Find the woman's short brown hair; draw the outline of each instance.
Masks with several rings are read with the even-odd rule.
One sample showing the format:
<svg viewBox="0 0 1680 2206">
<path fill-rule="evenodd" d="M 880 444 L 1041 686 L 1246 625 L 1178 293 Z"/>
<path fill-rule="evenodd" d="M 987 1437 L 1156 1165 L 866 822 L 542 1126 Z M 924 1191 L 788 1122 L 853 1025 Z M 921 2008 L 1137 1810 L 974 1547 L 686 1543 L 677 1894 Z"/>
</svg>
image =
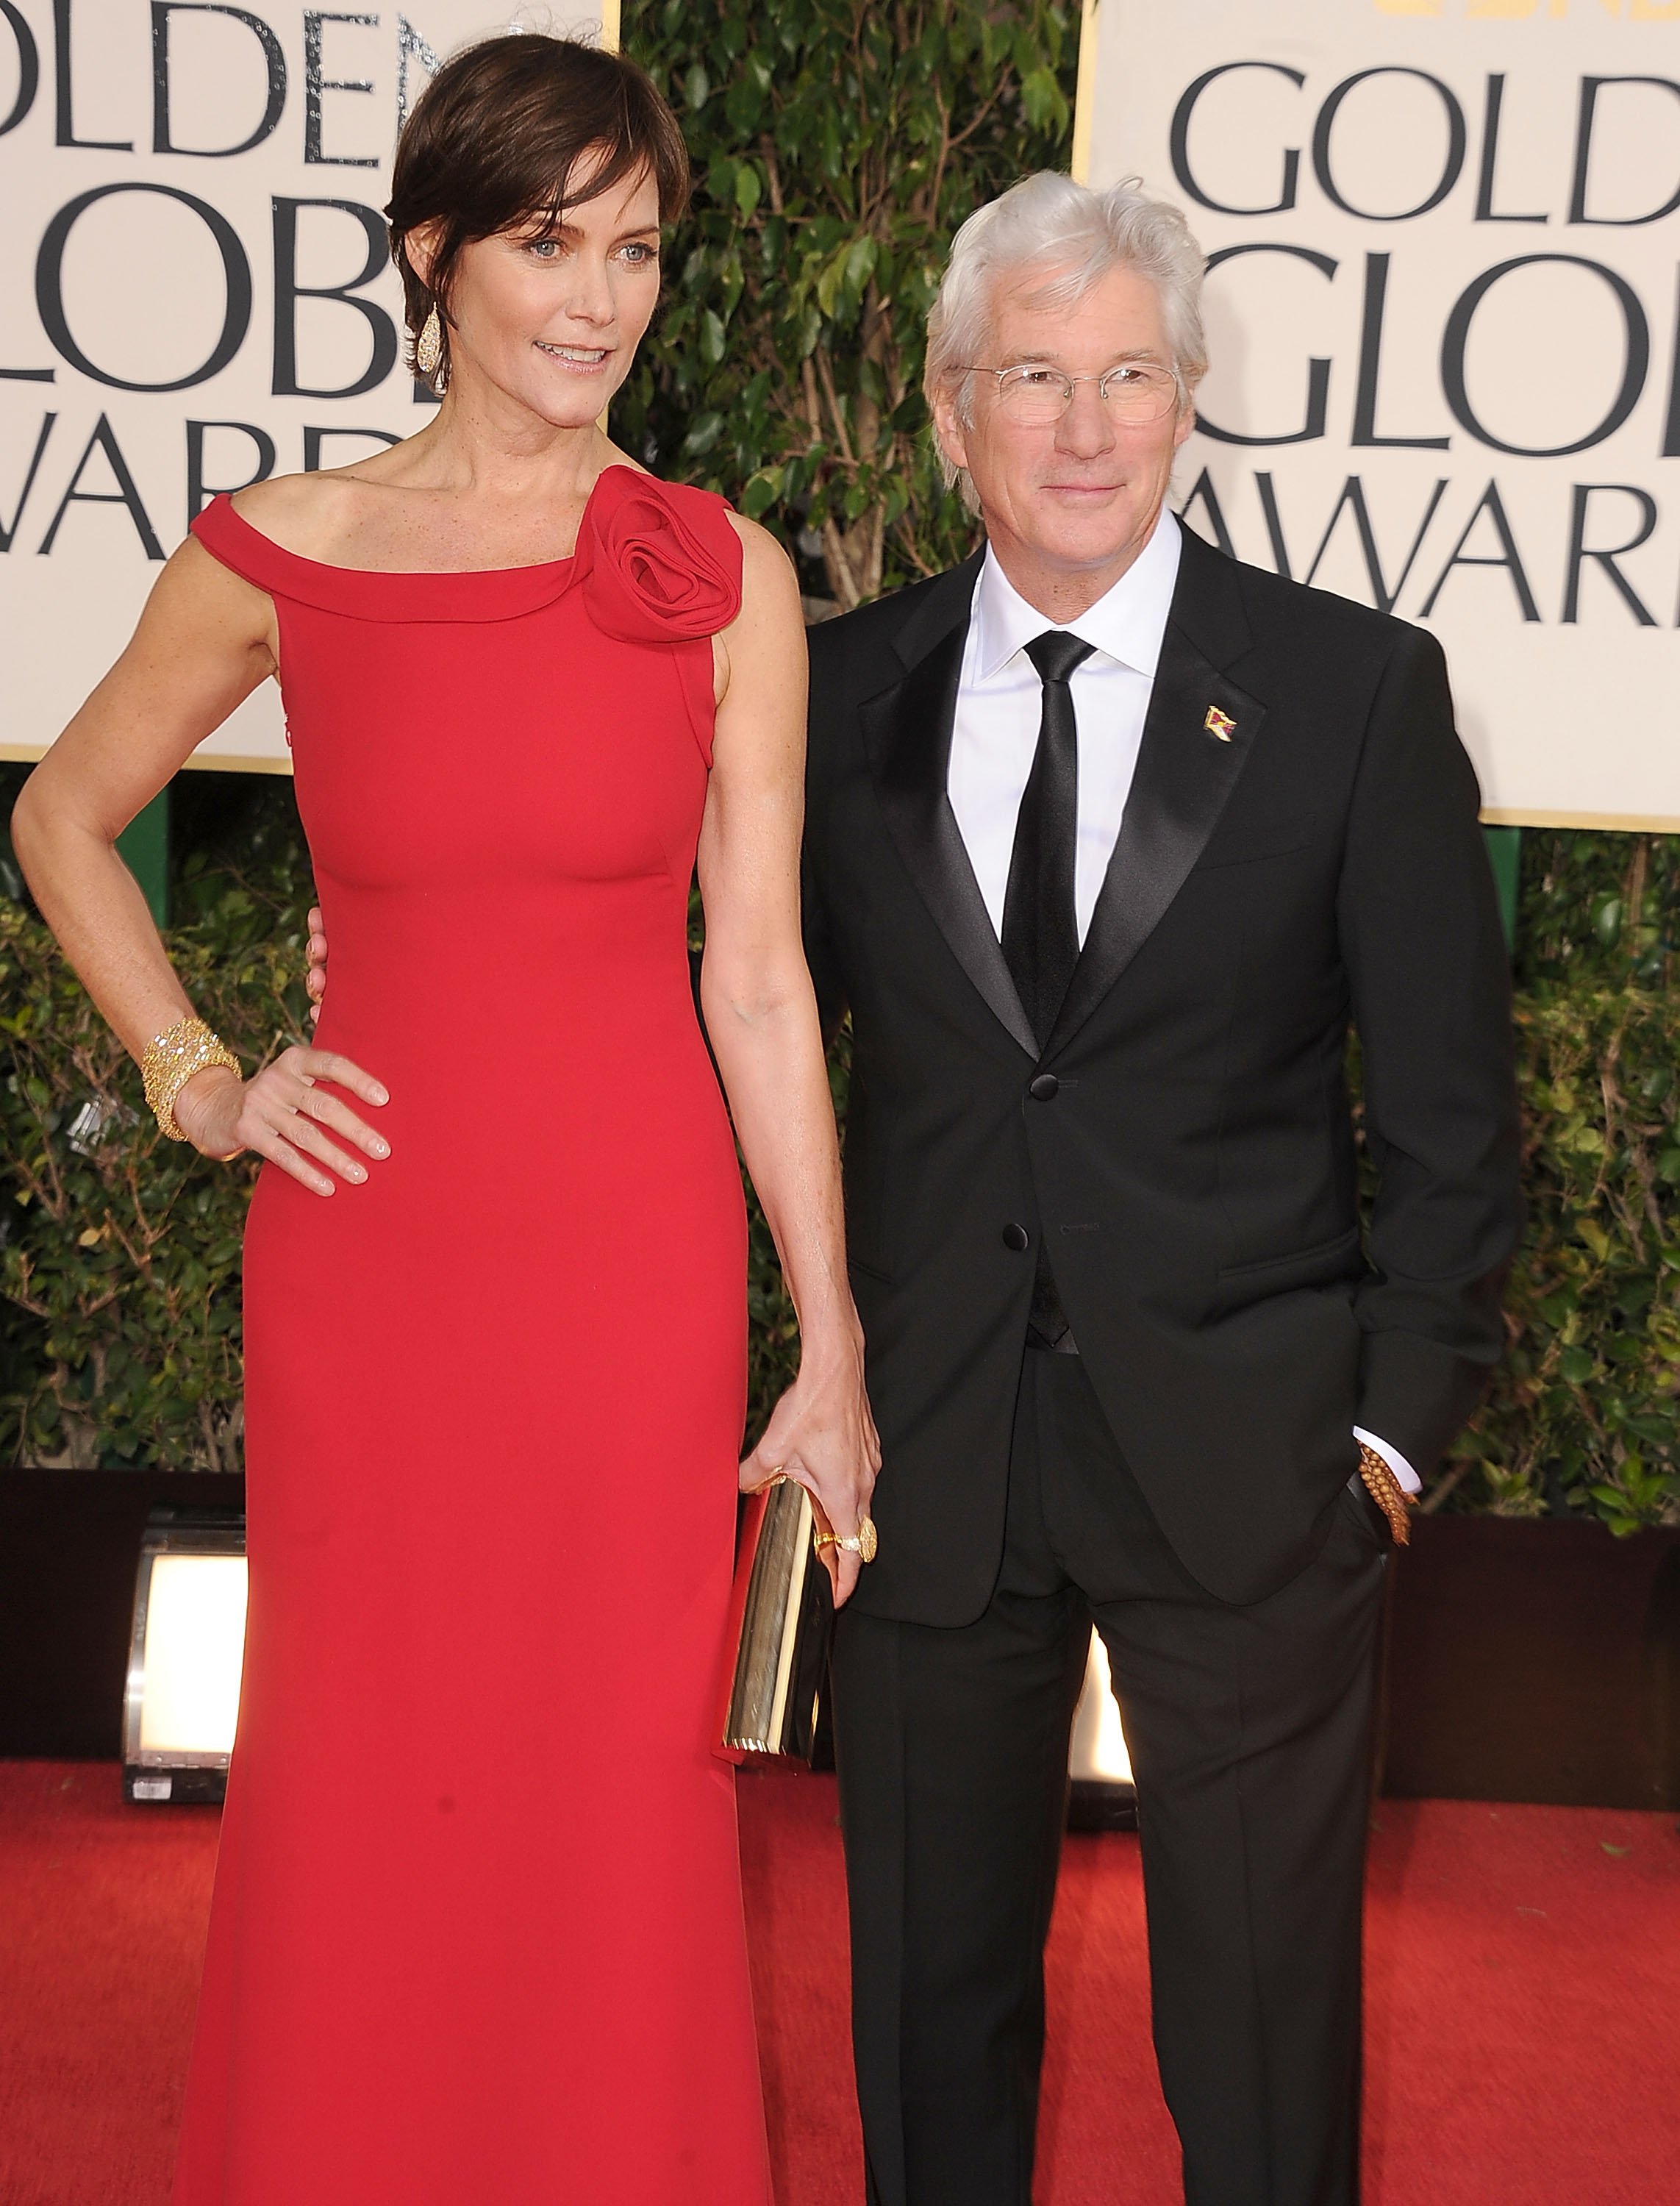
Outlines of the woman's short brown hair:
<svg viewBox="0 0 1680 2206">
<path fill-rule="evenodd" d="M 411 349 L 435 301 L 444 332 L 443 358 L 426 382 L 440 392 L 448 382 L 449 301 L 456 265 L 464 245 L 559 214 L 645 170 L 656 184 L 661 222 L 676 221 L 688 202 L 692 170 L 679 123 L 645 71 L 621 56 L 572 40 L 523 32 L 475 44 L 446 63 L 420 96 L 398 140 L 388 213 L 391 256 L 402 276 Z M 409 265 L 404 241 L 426 224 L 437 228 L 437 244 L 427 283 Z M 595 148 L 603 155 L 581 193 L 569 188 L 579 159 Z"/>
</svg>

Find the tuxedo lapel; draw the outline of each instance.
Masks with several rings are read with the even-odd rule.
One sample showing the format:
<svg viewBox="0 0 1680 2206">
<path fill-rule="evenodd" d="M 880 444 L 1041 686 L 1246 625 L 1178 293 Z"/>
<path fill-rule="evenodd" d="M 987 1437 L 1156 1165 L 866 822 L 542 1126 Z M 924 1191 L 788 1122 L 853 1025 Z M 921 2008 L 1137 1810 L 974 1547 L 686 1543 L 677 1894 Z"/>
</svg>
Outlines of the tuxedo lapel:
<svg viewBox="0 0 1680 2206">
<path fill-rule="evenodd" d="M 1036 1060 L 1039 1050 L 970 863 L 947 793 L 947 778 L 960 677 L 978 559 L 953 569 L 937 596 L 921 602 L 894 647 L 909 670 L 902 679 L 864 704 L 860 712 L 879 801 L 891 833 L 914 882 L 954 955 L 983 1000 L 1022 1049 Z"/>
<path fill-rule="evenodd" d="M 1081 955 L 1044 1054 L 1047 1058 L 1064 1046 L 1101 1003 L 1166 912 L 1207 842 L 1243 767 L 1266 714 L 1264 707 L 1222 671 L 1248 647 L 1249 633 L 1230 563 L 1186 528 L 1177 582 L 1121 828 Z"/>
</svg>

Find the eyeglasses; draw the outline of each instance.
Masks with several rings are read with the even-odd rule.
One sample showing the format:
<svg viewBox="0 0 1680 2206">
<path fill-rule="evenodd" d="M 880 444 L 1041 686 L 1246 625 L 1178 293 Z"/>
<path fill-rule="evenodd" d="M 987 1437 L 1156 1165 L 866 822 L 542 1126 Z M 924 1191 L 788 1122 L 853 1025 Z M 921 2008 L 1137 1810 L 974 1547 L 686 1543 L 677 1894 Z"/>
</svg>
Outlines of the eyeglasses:
<svg viewBox="0 0 1680 2206">
<path fill-rule="evenodd" d="M 1060 420 L 1072 402 L 1075 385 L 1093 382 L 1112 420 L 1123 425 L 1141 425 L 1159 420 L 1178 406 L 1181 385 L 1173 371 L 1151 362 L 1135 361 L 1118 365 L 1099 376 L 1071 377 L 1047 364 L 1030 362 L 998 368 L 974 366 L 956 367 L 955 373 L 992 375 L 997 381 L 999 407 L 1011 419 L 1027 426 L 1051 426 Z"/>
</svg>

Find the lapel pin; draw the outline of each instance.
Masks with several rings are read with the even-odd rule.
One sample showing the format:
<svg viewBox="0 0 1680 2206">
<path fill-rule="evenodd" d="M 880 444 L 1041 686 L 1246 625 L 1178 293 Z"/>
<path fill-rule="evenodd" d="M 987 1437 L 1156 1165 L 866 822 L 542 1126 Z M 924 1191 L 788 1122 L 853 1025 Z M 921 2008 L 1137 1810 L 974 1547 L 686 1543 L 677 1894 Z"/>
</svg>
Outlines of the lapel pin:
<svg viewBox="0 0 1680 2206">
<path fill-rule="evenodd" d="M 1229 743 L 1236 724 L 1231 718 L 1214 706 L 1209 706 L 1204 724 L 1205 729 L 1222 742 Z"/>
</svg>

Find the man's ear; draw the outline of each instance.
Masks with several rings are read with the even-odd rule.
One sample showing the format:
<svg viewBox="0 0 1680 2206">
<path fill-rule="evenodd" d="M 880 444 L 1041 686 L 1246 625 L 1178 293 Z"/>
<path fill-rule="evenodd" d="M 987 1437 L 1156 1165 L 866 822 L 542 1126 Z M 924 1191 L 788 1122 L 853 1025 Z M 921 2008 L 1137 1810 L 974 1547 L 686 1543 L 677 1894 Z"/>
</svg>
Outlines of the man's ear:
<svg viewBox="0 0 1680 2206">
<path fill-rule="evenodd" d="M 964 428 L 956 396 L 960 385 L 947 379 L 938 385 L 931 402 L 936 441 L 942 454 L 953 466 L 964 470 L 968 466 Z"/>
<path fill-rule="evenodd" d="M 1174 432 L 1175 450 L 1185 443 L 1196 426 L 1196 414 L 1194 402 L 1187 402 L 1182 409 Z"/>
</svg>

